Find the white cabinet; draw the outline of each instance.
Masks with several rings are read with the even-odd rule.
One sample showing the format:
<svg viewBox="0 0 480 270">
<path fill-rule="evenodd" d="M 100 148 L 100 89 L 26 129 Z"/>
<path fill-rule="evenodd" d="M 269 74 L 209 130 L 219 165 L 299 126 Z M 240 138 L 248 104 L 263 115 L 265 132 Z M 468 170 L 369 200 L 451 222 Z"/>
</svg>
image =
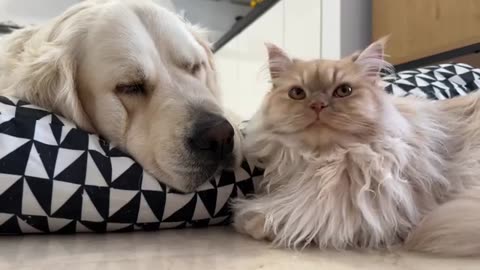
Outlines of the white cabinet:
<svg viewBox="0 0 480 270">
<path fill-rule="evenodd" d="M 289 52 L 297 57 L 304 59 L 319 58 L 321 51 L 321 41 L 322 35 L 321 31 L 322 19 L 321 9 L 322 1 L 318 0 L 304 0 L 300 1 L 296 0 L 284 0 L 284 34 L 285 38 L 283 47 Z"/>
<path fill-rule="evenodd" d="M 264 95 L 269 88 L 268 79 L 268 72 L 262 72 L 267 66 L 267 52 L 265 46 L 265 42 L 271 42 L 283 46 L 284 34 L 283 28 L 278 26 L 283 25 L 283 15 L 284 9 L 282 3 L 278 3 L 267 12 L 260 18 L 247 28 L 237 37 L 238 41 L 238 48 L 237 52 L 239 57 L 237 58 L 238 72 L 238 79 L 233 89 L 229 89 L 226 91 L 235 91 L 225 96 L 227 104 L 234 112 L 238 112 L 242 118 L 246 119 L 250 117 L 259 106 Z"/>
<path fill-rule="evenodd" d="M 264 42 L 272 42 L 282 47 L 293 56 L 305 59 L 322 58 L 337 59 L 367 45 L 369 41 L 371 31 L 370 20 L 371 0 L 281 0 L 274 6 L 217 52 L 216 56 L 220 80 L 224 95 L 225 106 L 232 110 L 244 119 L 249 119 L 258 108 L 263 97 L 270 87 L 267 66 L 267 55 Z"/>
<path fill-rule="evenodd" d="M 223 98 L 225 106 L 237 114 L 243 119 L 249 119 L 258 108 L 265 94 L 270 89 L 267 61 L 267 53 L 264 43 L 270 42 L 285 48 L 290 54 L 304 58 L 316 58 L 320 57 L 321 29 L 321 0 L 303 0 L 301 5 L 295 4 L 296 0 L 285 0 L 279 2 L 244 30 L 216 53 L 216 57 L 220 81 L 223 92 Z"/>
<path fill-rule="evenodd" d="M 232 85 L 238 81 L 238 39 L 232 39 L 231 41 L 224 45 L 220 51 L 217 51 L 215 55 L 216 61 L 215 65 L 218 72 L 218 79 L 221 90 L 223 102 L 226 104 L 231 104 L 230 99 L 237 91 L 232 89 Z"/>
<path fill-rule="evenodd" d="M 248 57 L 254 57 L 258 60 L 263 60 L 260 58 L 266 56 L 264 42 L 270 42 L 278 44 L 282 46 L 284 41 L 284 4 L 280 2 L 271 8 L 236 37 L 239 41 L 239 50 L 243 53 L 248 53 Z"/>
<path fill-rule="evenodd" d="M 344 19 L 340 17 L 341 7 L 341 1 L 333 0 L 335 1 L 327 0 L 323 0 L 322 3 L 322 27 L 321 25 L 322 37 L 323 37 L 321 46 L 322 48 L 322 57 L 329 59 L 337 59 L 341 57 L 341 20 Z"/>
<path fill-rule="evenodd" d="M 284 6 L 282 2 L 279 2 L 223 47 L 216 53 L 217 69 L 219 74 L 220 84 L 223 91 L 223 99 L 225 106 L 231 110 L 243 119 L 248 119 L 260 105 L 262 99 L 264 95 L 269 89 L 267 65 L 267 54 L 264 42 L 273 42 L 283 47 L 284 33 L 283 27 L 284 15 Z"/>
</svg>

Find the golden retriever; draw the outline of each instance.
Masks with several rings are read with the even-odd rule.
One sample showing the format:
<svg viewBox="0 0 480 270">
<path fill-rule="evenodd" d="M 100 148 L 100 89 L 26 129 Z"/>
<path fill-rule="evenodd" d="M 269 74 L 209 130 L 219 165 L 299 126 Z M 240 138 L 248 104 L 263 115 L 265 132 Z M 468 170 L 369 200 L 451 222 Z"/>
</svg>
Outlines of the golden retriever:
<svg viewBox="0 0 480 270">
<path fill-rule="evenodd" d="M 203 33 L 167 9 L 149 0 L 87 0 L 73 6 L 60 16 L 45 24 L 16 31 L 0 39 L 0 95 L 15 96 L 58 113 L 73 121 L 84 130 L 101 135 L 133 156 L 142 166 L 159 180 L 180 191 L 190 192 L 212 177 L 218 170 L 232 166 L 240 157 L 239 148 L 240 138 L 225 114 L 220 101 L 220 95 L 216 79 L 212 53 Z"/>
</svg>

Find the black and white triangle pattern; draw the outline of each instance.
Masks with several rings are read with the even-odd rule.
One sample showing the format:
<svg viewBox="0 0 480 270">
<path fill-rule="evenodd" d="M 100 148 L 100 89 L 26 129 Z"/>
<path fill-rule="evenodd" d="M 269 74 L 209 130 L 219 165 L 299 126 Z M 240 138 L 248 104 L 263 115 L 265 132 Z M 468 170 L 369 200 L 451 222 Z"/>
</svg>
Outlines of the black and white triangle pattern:
<svg viewBox="0 0 480 270">
<path fill-rule="evenodd" d="M 413 70 L 403 71 L 383 78 L 385 83 L 385 88 L 387 92 L 397 96 L 406 96 L 410 95 L 432 99 L 446 99 L 461 95 L 465 95 L 470 92 L 480 89 L 480 69 L 466 64 L 458 63 L 460 64 L 443 64 L 425 67 Z"/>
<path fill-rule="evenodd" d="M 238 196 L 243 196 L 253 192 L 253 180 L 262 176 L 262 172 L 246 161 L 234 171 L 225 171 L 199 188 L 197 192 L 189 194 L 180 194 L 160 183 L 153 178 L 128 156 L 98 137 L 81 130 L 65 119 L 32 105 L 16 99 L 0 96 L 0 234 L 97 232 L 118 231 L 151 230 L 225 224 L 229 222 L 230 212 L 228 206 L 229 199 Z"/>
</svg>

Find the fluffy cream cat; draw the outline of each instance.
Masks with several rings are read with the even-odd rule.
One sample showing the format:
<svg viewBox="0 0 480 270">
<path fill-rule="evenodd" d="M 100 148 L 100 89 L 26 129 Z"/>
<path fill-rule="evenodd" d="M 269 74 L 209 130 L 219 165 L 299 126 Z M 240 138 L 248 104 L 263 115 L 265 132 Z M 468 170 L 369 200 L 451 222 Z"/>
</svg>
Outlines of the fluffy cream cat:
<svg viewBox="0 0 480 270">
<path fill-rule="evenodd" d="M 322 248 L 392 248 L 400 245 L 410 250 L 460 256 L 480 254 L 480 114 L 479 93 L 442 101 L 432 101 L 410 97 L 394 97 L 385 93 L 380 84 L 380 72 L 391 67 L 383 58 L 385 40 L 379 40 L 361 52 L 338 61 L 319 60 L 305 61 L 290 58 L 284 51 L 273 45 L 268 45 L 271 75 L 273 87 L 246 129 L 246 152 L 265 163 L 266 172 L 259 194 L 252 198 L 234 202 L 234 225 L 238 231 L 259 239 L 268 239 L 279 245 L 293 248 L 314 244 Z"/>
</svg>

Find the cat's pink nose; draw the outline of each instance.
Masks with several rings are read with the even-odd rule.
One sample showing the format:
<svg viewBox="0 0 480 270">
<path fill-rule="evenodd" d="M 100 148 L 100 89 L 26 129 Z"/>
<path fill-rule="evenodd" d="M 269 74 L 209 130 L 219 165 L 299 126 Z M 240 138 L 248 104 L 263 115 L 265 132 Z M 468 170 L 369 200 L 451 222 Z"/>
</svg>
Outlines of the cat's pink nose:
<svg viewBox="0 0 480 270">
<path fill-rule="evenodd" d="M 310 107 L 313 110 L 317 113 L 320 113 L 323 109 L 327 107 L 328 105 L 324 104 L 326 103 L 320 102 L 315 102 L 311 104 Z"/>
</svg>

